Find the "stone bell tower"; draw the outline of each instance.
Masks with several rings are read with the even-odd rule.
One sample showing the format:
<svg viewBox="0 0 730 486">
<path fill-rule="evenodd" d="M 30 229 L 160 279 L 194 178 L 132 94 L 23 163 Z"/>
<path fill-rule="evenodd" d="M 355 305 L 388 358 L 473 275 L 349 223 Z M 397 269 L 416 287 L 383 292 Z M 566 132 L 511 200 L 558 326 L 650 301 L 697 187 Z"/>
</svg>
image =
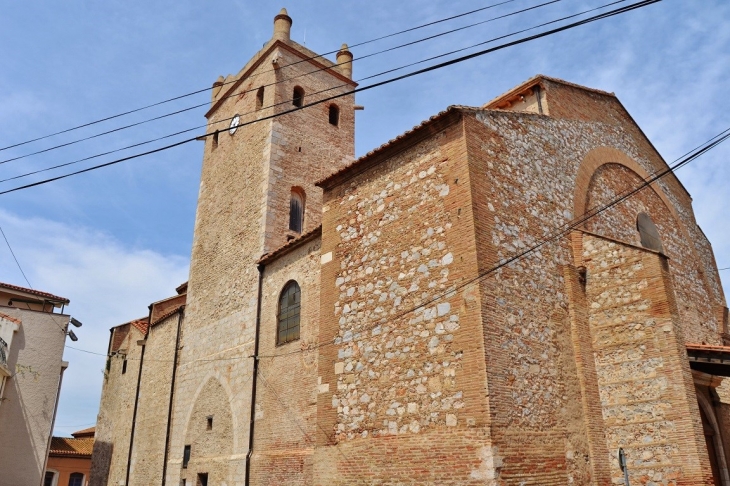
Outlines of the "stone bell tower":
<svg viewBox="0 0 730 486">
<path fill-rule="evenodd" d="M 356 84 L 352 80 L 351 54 L 344 44 L 333 63 L 290 39 L 292 20 L 284 8 L 275 18 L 273 36 L 248 62 L 238 74 L 218 78 L 213 85 L 211 105 L 206 115 L 208 122 L 193 242 L 187 304 L 182 334 L 180 363 L 174 401 L 173 430 L 166 484 L 178 484 L 182 478 L 193 484 L 198 470 L 210 475 L 211 484 L 238 484 L 245 472 L 250 402 L 253 347 L 258 286 L 257 259 L 320 225 L 323 192 L 313 184 L 354 160 L 354 94 L 328 99 L 352 91 Z M 207 424 L 198 416 L 206 410 L 219 410 L 218 415 L 230 423 L 230 427 L 213 428 L 201 436 Z M 187 468 L 180 467 L 186 444 L 192 451 Z"/>
</svg>

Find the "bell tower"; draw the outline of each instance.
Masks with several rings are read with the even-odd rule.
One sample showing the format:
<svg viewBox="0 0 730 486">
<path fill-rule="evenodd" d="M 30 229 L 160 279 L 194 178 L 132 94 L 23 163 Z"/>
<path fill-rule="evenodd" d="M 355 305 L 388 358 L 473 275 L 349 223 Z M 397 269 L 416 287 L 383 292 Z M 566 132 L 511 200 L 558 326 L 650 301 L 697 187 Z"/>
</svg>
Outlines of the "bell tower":
<svg viewBox="0 0 730 486">
<path fill-rule="evenodd" d="M 229 433 L 209 442 L 215 450 L 198 450 L 194 457 L 225 457 L 232 477 L 237 477 L 243 469 L 247 450 L 244 438 L 248 436 L 248 421 L 258 282 L 257 260 L 263 255 L 316 228 L 321 223 L 322 191 L 314 183 L 354 161 L 354 94 L 346 95 L 357 85 L 352 80 L 351 54 L 345 44 L 339 51 L 336 64 L 290 39 L 292 20 L 284 8 L 275 17 L 272 38 L 252 57 L 238 74 L 220 77 L 213 83 L 211 105 L 205 116 L 208 120 L 195 225 L 186 308 L 181 341 L 181 363 L 192 363 L 180 366 L 175 395 L 171 457 L 180 455 L 197 425 L 191 423 L 192 411 L 207 408 L 199 400 L 231 405 L 233 431 L 214 430 L 210 434 Z M 196 471 L 204 471 L 208 466 L 192 461 L 182 472 L 190 483 Z M 167 479 L 174 480 L 181 470 L 171 462 Z M 214 390 L 227 396 L 215 397 L 200 390 Z"/>
</svg>

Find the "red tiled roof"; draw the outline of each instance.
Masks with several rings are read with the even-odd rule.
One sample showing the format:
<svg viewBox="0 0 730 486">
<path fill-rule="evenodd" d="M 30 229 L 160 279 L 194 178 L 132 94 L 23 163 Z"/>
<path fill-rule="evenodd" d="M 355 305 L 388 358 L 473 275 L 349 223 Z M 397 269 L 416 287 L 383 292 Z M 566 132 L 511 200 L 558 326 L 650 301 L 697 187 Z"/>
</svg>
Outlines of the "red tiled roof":
<svg viewBox="0 0 730 486">
<path fill-rule="evenodd" d="M 93 437 L 76 438 L 54 437 L 52 439 L 49 454 L 51 456 L 91 457 L 93 448 L 94 441 Z"/>
<path fill-rule="evenodd" d="M 689 351 L 698 351 L 714 353 L 730 353 L 730 346 L 709 345 L 697 343 L 687 343 L 685 348 Z"/>
<path fill-rule="evenodd" d="M 42 297 L 48 300 L 57 301 L 66 304 L 70 303 L 70 300 L 64 297 L 57 296 L 53 294 L 32 289 L 18 286 L 1 282 L 0 281 L 0 286 L 8 289 L 22 292 Z"/>
<path fill-rule="evenodd" d="M 177 313 L 182 311 L 185 307 L 185 305 L 181 305 L 181 306 L 173 308 L 173 309 L 162 315 L 156 318 L 151 324 L 153 326 L 161 322 L 171 316 Z"/>
<path fill-rule="evenodd" d="M 149 322 L 148 317 L 144 317 L 146 318 L 137 319 L 129 322 L 132 326 L 139 330 L 143 335 L 146 335 L 149 326 Z"/>
<path fill-rule="evenodd" d="M 540 74 L 538 74 L 521 83 L 507 91 L 499 95 L 483 105 L 483 108 L 489 109 L 493 109 L 497 103 L 505 99 L 511 98 L 540 82 L 540 80 L 546 80 L 572 87 L 605 95 L 615 97 L 615 94 L 594 88 L 584 86 L 557 78 L 552 77 Z"/>
<path fill-rule="evenodd" d="M 74 438 L 93 437 L 95 434 L 95 426 L 89 428 L 74 432 L 71 434 Z"/>
<path fill-rule="evenodd" d="M 445 110 L 423 121 L 418 125 L 392 139 L 362 156 L 350 164 L 331 174 L 319 181 L 315 182 L 315 185 L 324 188 L 332 181 L 336 179 L 343 174 L 352 170 L 352 168 L 359 165 L 375 156 L 380 154 L 387 149 L 401 141 L 408 138 L 415 133 L 454 112 L 461 111 L 468 111 L 473 112 L 480 111 L 482 108 L 459 105 L 451 105 Z"/>
<path fill-rule="evenodd" d="M 187 292 L 188 283 L 187 281 L 185 282 L 176 288 L 176 291 L 178 294 L 179 295 Z"/>
<path fill-rule="evenodd" d="M 18 324 L 22 324 L 21 320 L 18 319 L 2 313 L 0 313 L 0 318 L 2 318 Z"/>
<path fill-rule="evenodd" d="M 298 237 L 289 241 L 277 249 L 262 256 L 257 262 L 265 264 L 270 262 L 300 245 L 320 235 L 321 235 L 322 226 L 321 224 L 310 231 L 302 234 Z"/>
</svg>

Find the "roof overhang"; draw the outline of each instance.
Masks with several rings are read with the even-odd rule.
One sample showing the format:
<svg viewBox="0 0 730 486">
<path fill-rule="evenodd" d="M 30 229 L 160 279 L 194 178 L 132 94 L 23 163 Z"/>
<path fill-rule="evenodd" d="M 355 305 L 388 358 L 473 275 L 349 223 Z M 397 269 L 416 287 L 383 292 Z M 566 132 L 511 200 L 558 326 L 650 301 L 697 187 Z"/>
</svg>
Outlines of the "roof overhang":
<svg viewBox="0 0 730 486">
<path fill-rule="evenodd" d="M 700 344 L 687 344 L 686 347 L 691 369 L 712 375 L 730 377 L 730 346 L 715 346 Z"/>
</svg>

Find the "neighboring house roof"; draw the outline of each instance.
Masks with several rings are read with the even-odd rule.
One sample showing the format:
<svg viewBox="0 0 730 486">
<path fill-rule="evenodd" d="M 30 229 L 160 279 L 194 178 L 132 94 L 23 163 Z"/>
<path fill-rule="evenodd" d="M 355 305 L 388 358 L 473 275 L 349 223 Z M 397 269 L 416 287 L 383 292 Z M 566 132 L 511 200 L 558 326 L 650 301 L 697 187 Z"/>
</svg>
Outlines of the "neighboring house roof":
<svg viewBox="0 0 730 486">
<path fill-rule="evenodd" d="M 54 436 L 51 441 L 49 456 L 76 457 L 86 457 L 90 458 L 92 454 L 94 439 L 93 437 L 75 438 L 56 437 Z"/>
<path fill-rule="evenodd" d="M 257 262 L 260 264 L 267 264 L 292 250 L 300 245 L 309 241 L 321 235 L 322 228 L 321 224 L 310 231 L 302 234 L 298 237 L 289 241 L 277 249 L 262 256 Z"/>
<path fill-rule="evenodd" d="M 66 304 L 71 303 L 69 299 L 49 293 L 27 288 L 5 283 L 0 282 L 0 288 L 4 288 L 13 291 L 21 292 L 41 297 L 47 300 Z"/>
<path fill-rule="evenodd" d="M 75 438 L 93 437 L 95 434 L 95 427 L 91 427 L 89 428 L 74 432 L 71 435 Z"/>
<path fill-rule="evenodd" d="M 21 320 L 18 319 L 2 313 L 0 313 L 0 318 L 7 320 L 8 320 L 17 324 L 21 324 L 22 323 Z"/>
</svg>

